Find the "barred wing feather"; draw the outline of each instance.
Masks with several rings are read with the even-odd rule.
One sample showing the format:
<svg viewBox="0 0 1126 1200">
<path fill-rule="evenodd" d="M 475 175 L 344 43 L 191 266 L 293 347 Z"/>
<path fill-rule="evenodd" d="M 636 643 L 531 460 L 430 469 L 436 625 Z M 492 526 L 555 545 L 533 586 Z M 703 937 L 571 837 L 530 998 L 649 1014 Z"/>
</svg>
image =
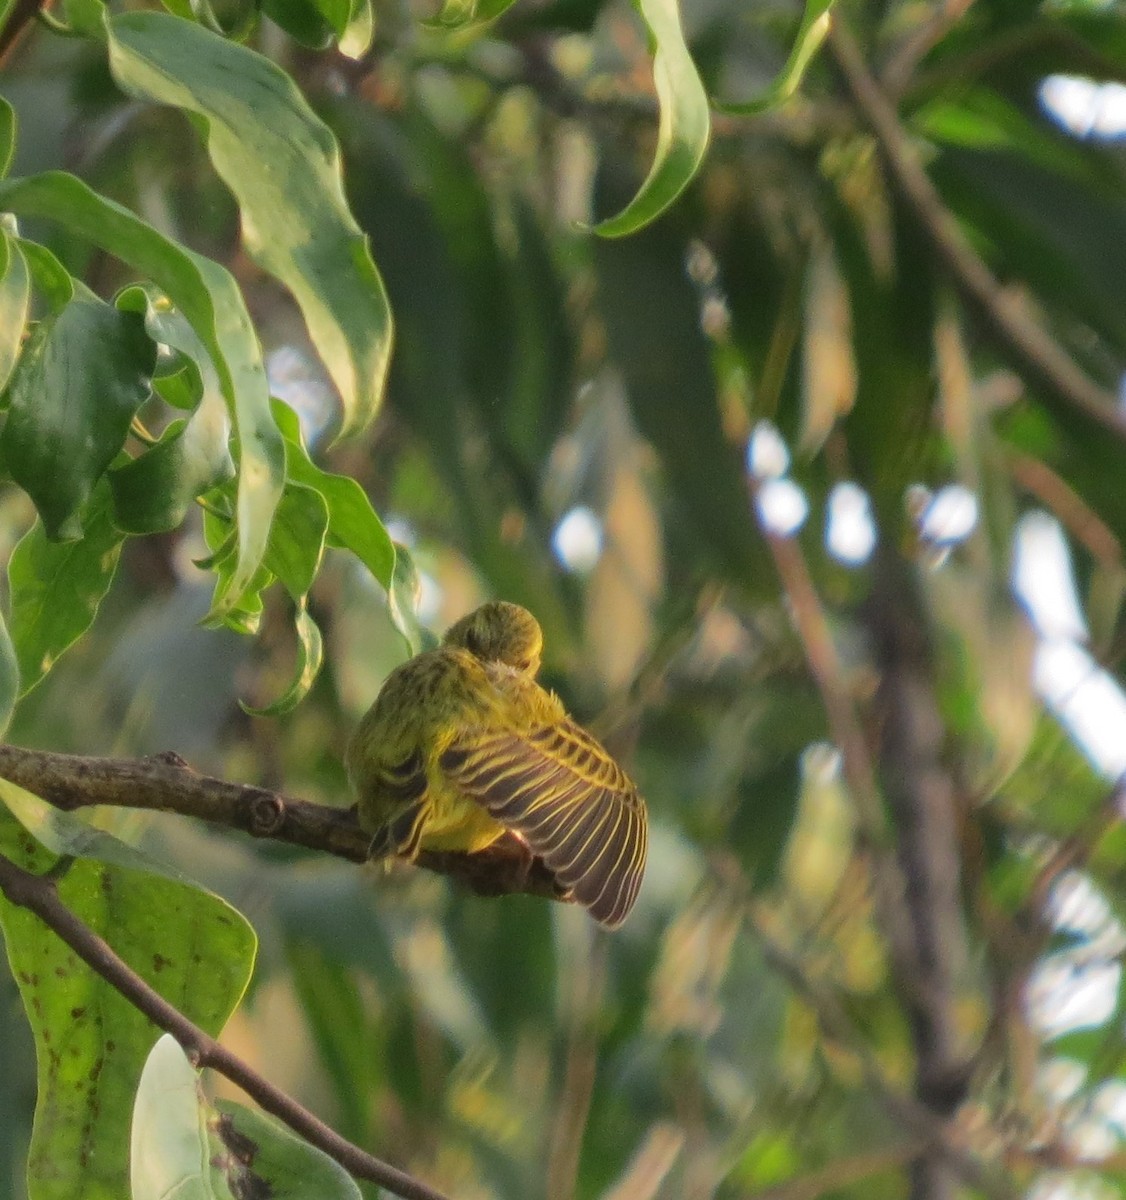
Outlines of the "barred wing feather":
<svg viewBox="0 0 1126 1200">
<path fill-rule="evenodd" d="M 573 722 L 565 721 L 520 734 L 506 729 L 470 729 L 441 755 L 440 766 L 453 785 L 465 795 L 481 804 L 498 822 L 522 836 L 533 853 L 541 857 L 559 881 L 601 923 L 612 928 L 620 925 L 634 904 L 643 874 L 647 851 L 647 818 L 644 804 L 633 784 L 599 743 Z"/>
</svg>

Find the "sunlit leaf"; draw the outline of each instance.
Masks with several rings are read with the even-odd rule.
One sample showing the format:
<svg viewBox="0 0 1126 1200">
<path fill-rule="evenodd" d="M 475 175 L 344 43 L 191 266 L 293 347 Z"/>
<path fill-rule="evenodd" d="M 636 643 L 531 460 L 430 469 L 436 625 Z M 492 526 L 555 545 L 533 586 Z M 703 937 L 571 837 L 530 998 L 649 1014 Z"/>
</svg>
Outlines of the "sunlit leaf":
<svg viewBox="0 0 1126 1200">
<path fill-rule="evenodd" d="M 4 177 L 8 171 L 14 154 L 16 130 L 16 120 L 13 108 L 4 98 L 0 96 L 0 178 Z M 0 30 L 3 26 L 4 7 L 0 5 Z"/>
<path fill-rule="evenodd" d="M 151 376 L 157 354 L 139 315 L 120 312 L 81 287 L 62 312 L 39 323 L 27 344 L 10 383 L 8 420 L 0 437 L 0 448 L 12 477 L 32 496 L 50 538 L 71 541 L 82 533 L 80 510 L 104 472 L 123 447 L 132 418 L 151 393 Z"/>
<path fill-rule="evenodd" d="M 375 23 L 372 0 L 353 0 L 348 22 L 339 39 L 338 48 L 342 54 L 351 59 L 358 59 L 370 49 L 375 29 Z"/>
<path fill-rule="evenodd" d="M 134 1101 L 130 1139 L 130 1200 L 164 1200 L 171 1195 L 186 1200 L 219 1200 L 212 1185 L 210 1160 L 215 1152 L 207 1129 L 208 1110 L 201 1093 L 199 1078 L 178 1043 L 167 1033 L 159 1038 L 145 1061 Z"/>
<path fill-rule="evenodd" d="M 283 71 L 257 53 L 161 12 L 134 12 L 110 20 L 110 64 L 117 82 L 132 94 L 181 108 L 206 120 L 208 150 L 217 171 L 239 200 L 244 246 L 257 261 L 290 289 L 302 309 L 312 338 L 343 399 L 345 433 L 360 429 L 372 418 L 381 400 L 390 354 L 391 316 L 384 289 L 363 237 L 344 200 L 337 142 Z"/>
<path fill-rule="evenodd" d="M 18 359 L 29 311 L 30 297 L 30 276 L 27 264 L 17 240 L 0 231 L 0 250 L 3 254 L 3 267 L 0 271 L 0 393 L 6 386 Z"/>
<path fill-rule="evenodd" d="M 341 1166 L 272 1119 L 232 1102 L 209 1103 L 201 1087 L 199 1076 L 176 1041 L 166 1034 L 157 1041 L 145 1064 L 134 1107 L 131 1140 L 131 1200 L 227 1200 L 232 1197 L 284 1197 L 288 1200 L 360 1200 L 361 1192 Z"/>
<path fill-rule="evenodd" d="M 0 614 L 0 737 L 2 737 L 10 722 L 20 691 L 19 665 L 7 623 Z"/>
<path fill-rule="evenodd" d="M 619 237 L 633 232 L 654 220 L 676 199 L 696 174 L 705 154 L 710 132 L 709 101 L 685 42 L 676 0 L 634 0 L 647 26 L 654 55 L 654 80 L 660 111 L 657 145 L 652 167 L 640 189 L 624 210 L 593 227 L 595 232 L 605 237 Z"/>
<path fill-rule="evenodd" d="M 117 1197 L 127 1195 L 130 1112 L 138 1078 L 156 1035 L 152 1024 L 28 911 L 0 901 L 0 914 L 9 960 L 35 1036 L 38 1071 L 38 1099 L 28 1163 L 29 1190 L 36 1200 L 74 1200 L 74 1196 Z M 253 963 L 256 939 L 249 925 L 224 901 L 192 885 L 115 839 L 4 780 L 0 782 L 0 852 L 35 874 L 59 866 L 60 854 L 76 858 L 61 870 L 57 885 L 61 901 L 120 955 L 146 981 L 198 1025 L 216 1036 L 245 990 Z"/>
<path fill-rule="evenodd" d="M 829 31 L 831 19 L 830 11 L 836 0 L 806 0 L 804 12 L 789 55 L 781 71 L 771 86 L 759 96 L 744 102 L 721 104 L 717 106 L 723 111 L 734 113 L 752 113 L 764 111 L 783 102 L 796 92 L 809 65 Z"/>
<path fill-rule="evenodd" d="M 388 593 L 388 604 L 392 620 L 406 641 L 412 655 L 434 647 L 438 642 L 432 632 L 425 628 L 418 619 L 417 607 L 421 586 L 417 569 L 409 552 L 406 547 L 396 544 L 393 581 Z"/>
</svg>

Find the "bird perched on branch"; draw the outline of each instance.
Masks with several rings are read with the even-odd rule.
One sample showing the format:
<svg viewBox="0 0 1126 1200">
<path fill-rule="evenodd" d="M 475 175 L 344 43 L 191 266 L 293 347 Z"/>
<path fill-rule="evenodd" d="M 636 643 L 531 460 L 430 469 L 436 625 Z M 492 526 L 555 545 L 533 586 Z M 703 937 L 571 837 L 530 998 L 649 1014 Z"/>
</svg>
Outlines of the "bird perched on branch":
<svg viewBox="0 0 1126 1200">
<path fill-rule="evenodd" d="M 374 834 L 372 856 L 393 854 L 413 860 L 421 850 L 479 852 L 508 832 L 517 836 L 553 873 L 557 881 L 603 925 L 617 928 L 629 913 L 640 886 L 647 854 L 647 813 L 637 789 L 602 745 L 568 716 L 558 698 L 535 683 L 542 651 L 542 632 L 533 615 L 519 605 L 495 601 L 484 605 L 452 625 L 438 648 L 415 656 L 392 672 L 349 743 L 345 762 L 357 798 L 359 823 Z"/>
</svg>

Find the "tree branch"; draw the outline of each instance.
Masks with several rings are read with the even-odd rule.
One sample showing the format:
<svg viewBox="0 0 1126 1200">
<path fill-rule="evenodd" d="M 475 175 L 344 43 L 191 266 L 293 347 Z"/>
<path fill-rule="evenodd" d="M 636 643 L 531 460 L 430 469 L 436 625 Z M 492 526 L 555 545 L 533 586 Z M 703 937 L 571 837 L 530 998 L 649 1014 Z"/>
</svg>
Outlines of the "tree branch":
<svg viewBox="0 0 1126 1200">
<path fill-rule="evenodd" d="M 905 635 L 901 608 L 894 603 L 904 581 L 886 578 L 900 560 L 886 561 L 878 586 L 883 604 L 873 624 L 880 655 L 885 741 L 881 760 L 884 788 L 877 780 L 872 756 L 844 677 L 827 621 L 800 547 L 794 538 L 777 535 L 763 529 L 791 607 L 792 616 L 825 707 L 832 736 L 841 753 L 843 774 L 856 811 L 860 834 L 871 855 L 876 918 L 886 941 L 901 1000 L 913 1030 L 917 1062 L 914 1107 L 929 1114 L 936 1129 L 953 1114 L 963 1098 L 968 1076 L 967 1058 L 959 1055 L 953 1011 L 954 991 L 965 952 L 965 938 L 959 903 L 959 873 L 952 785 L 941 763 L 943 726 L 929 687 L 924 650 Z M 936 1200 L 950 1193 L 948 1147 L 934 1138 L 913 1163 L 914 1196 Z M 918 1122 L 900 1105 L 899 1118 L 919 1133 Z M 884 802 L 896 818 L 894 850 Z"/>
<path fill-rule="evenodd" d="M 264 1109 L 337 1162 L 352 1175 L 373 1182 L 405 1200 L 449 1200 L 442 1193 L 350 1143 L 180 1013 L 136 973 L 102 939 L 61 902 L 53 879 L 26 871 L 0 855 L 0 890 L 9 902 L 36 914 L 72 951 L 150 1021 L 173 1036 L 196 1067 L 212 1069 L 232 1081 Z"/>
<path fill-rule="evenodd" d="M 967 241 L 952 214 L 948 211 L 912 149 L 908 135 L 900 123 L 896 111 L 871 74 L 857 44 L 837 10 L 828 40 L 854 103 L 871 127 L 895 185 L 914 213 L 962 293 L 980 310 L 997 340 L 1024 373 L 1046 386 L 1048 392 L 1106 431 L 1126 442 L 1126 415 L 1118 408 L 1116 395 L 1092 380 L 1053 337 L 1006 296 L 999 281 Z"/>
<path fill-rule="evenodd" d="M 950 1117 L 960 1105 L 968 1088 L 971 1056 L 960 1043 L 956 1014 L 959 989 L 969 959 L 962 907 L 957 791 L 945 761 L 945 727 L 933 687 L 933 663 L 926 622 L 909 566 L 891 549 L 879 554 L 868 620 L 880 673 L 877 701 L 881 730 L 880 760 L 883 789 L 897 830 L 896 847 L 904 889 L 904 911 L 911 933 L 893 962 L 899 990 L 910 1022 L 915 1052 L 915 1098 L 939 1117 Z M 955 1188 L 947 1164 L 936 1155 L 923 1155 L 914 1164 L 914 1196 L 933 1200 L 953 1194 Z"/>
<path fill-rule="evenodd" d="M 5 65 L 21 35 L 40 10 L 42 0 L 16 0 L 6 22 L 0 32 L 0 67 Z"/>
<path fill-rule="evenodd" d="M 0 744 L 0 775 L 66 811 L 101 805 L 168 812 L 198 818 L 219 826 L 337 856 L 357 863 L 367 861 L 371 835 L 359 827 L 353 811 L 298 800 L 258 787 L 234 783 L 199 774 L 174 752 L 141 759 L 112 759 L 75 756 Z M 540 859 L 530 857 L 525 846 L 510 834 L 479 852 L 422 851 L 415 865 L 451 877 L 483 897 L 522 893 L 559 901 L 568 900 Z"/>
</svg>

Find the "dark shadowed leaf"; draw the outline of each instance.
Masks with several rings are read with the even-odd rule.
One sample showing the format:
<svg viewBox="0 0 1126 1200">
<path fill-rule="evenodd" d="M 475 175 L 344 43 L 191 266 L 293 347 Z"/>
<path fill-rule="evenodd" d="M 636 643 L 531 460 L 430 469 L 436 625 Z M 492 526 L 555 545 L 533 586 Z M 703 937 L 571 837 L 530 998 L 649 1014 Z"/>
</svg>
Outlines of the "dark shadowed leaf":
<svg viewBox="0 0 1126 1200">
<path fill-rule="evenodd" d="M 10 597 L 10 631 L 19 667 L 21 695 L 29 692 L 50 669 L 57 658 L 89 628 L 116 572 L 123 536 L 112 523 L 112 503 L 108 487 L 103 484 L 96 491 L 84 515 L 84 534 L 80 540 L 60 543 L 49 539 L 41 522 L 37 521 L 14 548 L 7 568 Z"/>
<path fill-rule="evenodd" d="M 156 351 L 138 315 L 119 311 L 82 288 L 62 312 L 45 320 L 35 330 L 13 376 L 9 396 L 9 416 L 0 439 L 0 448 L 13 478 L 32 496 L 49 537 L 69 541 L 82 535 L 81 509 L 101 476 L 122 448 L 133 416 L 150 394 Z"/>
</svg>

